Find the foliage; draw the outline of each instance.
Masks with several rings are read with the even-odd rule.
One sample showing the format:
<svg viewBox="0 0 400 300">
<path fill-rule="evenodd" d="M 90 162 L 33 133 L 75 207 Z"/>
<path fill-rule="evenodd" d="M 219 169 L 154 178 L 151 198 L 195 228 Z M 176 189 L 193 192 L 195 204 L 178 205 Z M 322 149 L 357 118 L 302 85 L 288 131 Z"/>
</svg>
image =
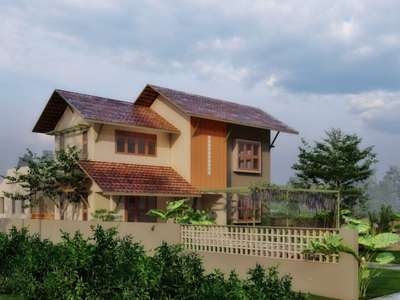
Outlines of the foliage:
<svg viewBox="0 0 400 300">
<path fill-rule="evenodd" d="M 188 200 L 186 198 L 181 200 L 171 201 L 167 203 L 167 206 L 165 210 L 159 209 L 154 209 L 150 210 L 147 214 L 165 221 L 172 219 L 177 223 L 182 224 L 206 225 L 210 225 L 215 223 L 214 219 L 210 213 L 205 211 L 199 210 L 194 210 L 187 204 Z"/>
<path fill-rule="evenodd" d="M 395 256 L 390 252 L 382 251 L 390 246 L 400 242 L 400 236 L 389 232 L 383 233 L 376 233 L 376 232 L 368 221 L 355 219 L 350 216 L 348 211 L 343 211 L 342 215 L 348 227 L 357 231 L 359 235 L 358 241 L 360 246 L 359 252 L 358 254 L 349 247 L 343 244 L 342 237 L 333 234 L 325 235 L 321 241 L 312 241 L 305 251 L 306 254 L 311 255 L 318 253 L 327 255 L 334 254 L 347 253 L 352 255 L 357 260 L 359 268 L 359 287 L 361 296 L 365 297 L 369 286 L 372 280 L 380 275 L 379 271 L 367 268 L 370 260 L 382 265 L 391 263 L 395 260 Z"/>
<path fill-rule="evenodd" d="M 118 211 L 116 210 L 111 211 L 104 209 L 98 209 L 93 212 L 92 215 L 93 220 L 95 220 L 109 222 L 121 221 L 121 216 L 120 216 Z"/>
<path fill-rule="evenodd" d="M 387 232 L 391 232 L 393 229 L 394 225 L 393 223 L 397 218 L 395 214 L 390 205 L 382 205 L 380 209 L 379 213 L 371 212 L 369 214 L 369 221 L 371 225 L 371 230 L 375 230 L 373 231 L 377 233 Z"/>
<path fill-rule="evenodd" d="M 276 267 L 266 270 L 258 265 L 249 271 L 247 279 L 240 279 L 234 271 L 226 278 L 219 270 L 206 274 L 200 257 L 196 254 L 184 252 L 181 247 L 164 244 L 157 248 L 153 256 L 146 255 L 144 248 L 129 237 L 119 238 L 115 229 L 104 229 L 98 225 L 90 238 L 84 238 L 79 232 L 71 236 L 64 232 L 60 244 L 54 244 L 47 240 L 40 240 L 37 235 L 30 236 L 25 228 L 19 231 L 14 228 L 7 234 L 0 233 L 0 293 L 7 293 L 22 296 L 26 299 L 178 299 L 195 299 L 248 300 L 255 299 L 276 300 L 280 299 L 293 300 L 302 300 L 306 297 L 292 291 L 291 278 L 287 275 L 279 277 Z"/>
<path fill-rule="evenodd" d="M 341 191 L 343 199 L 344 206 L 351 209 L 362 195 L 362 191 L 358 187 L 358 185 L 368 179 L 373 173 L 373 166 L 376 162 L 376 155 L 373 151 L 373 147 L 361 148 L 361 138 L 356 135 L 351 135 L 345 134 L 339 129 L 331 129 L 326 132 L 326 137 L 320 142 L 315 142 L 314 146 L 303 140 L 302 145 L 299 149 L 298 162 L 294 164 L 292 168 L 296 171 L 296 177 L 293 181 L 295 184 L 304 187 L 319 186 Z"/>
<path fill-rule="evenodd" d="M 15 176 L 9 176 L 5 177 L 8 183 L 18 185 L 22 188 L 23 192 L 11 193 L 5 193 L 6 197 L 17 200 L 23 200 L 29 202 L 31 206 L 38 206 L 41 201 L 52 200 L 60 212 L 61 219 L 63 219 L 65 212 L 70 204 L 79 203 L 86 200 L 88 181 L 87 177 L 80 168 L 78 163 L 79 159 L 79 150 L 74 146 L 57 152 L 54 160 L 47 155 L 41 156 L 34 155 L 29 149 L 25 157 L 30 159 L 26 162 L 29 172 L 23 173 L 17 168 Z"/>
<path fill-rule="evenodd" d="M 391 166 L 387 171 L 381 180 L 378 181 L 374 178 L 369 181 L 367 187 L 369 196 L 371 200 L 368 203 L 369 209 L 372 211 L 377 211 L 382 204 L 386 205 L 390 205 L 395 211 L 400 211 L 400 166 Z"/>
<path fill-rule="evenodd" d="M 260 181 L 250 185 L 249 190 L 249 198 L 254 204 L 253 216 L 256 220 L 261 211 L 261 219 L 262 225 L 269 226 L 293 226 L 330 227 L 335 226 L 338 195 L 335 191 L 304 189 L 298 189 L 290 187 L 270 184 L 264 181 Z"/>
</svg>

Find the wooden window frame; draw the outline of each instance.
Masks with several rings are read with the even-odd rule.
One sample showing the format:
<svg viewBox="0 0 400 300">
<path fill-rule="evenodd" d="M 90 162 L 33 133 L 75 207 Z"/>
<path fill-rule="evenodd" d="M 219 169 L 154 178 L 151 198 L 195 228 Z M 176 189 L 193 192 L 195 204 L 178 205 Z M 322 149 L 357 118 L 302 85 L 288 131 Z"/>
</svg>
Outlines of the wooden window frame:
<svg viewBox="0 0 400 300">
<path fill-rule="evenodd" d="M 261 221 L 261 202 L 258 198 L 257 200 L 253 199 L 250 195 L 239 195 L 238 199 L 237 200 L 237 219 L 233 222 L 236 223 L 260 223 Z"/>
<path fill-rule="evenodd" d="M 155 134 L 151 134 L 135 132 L 116 130 L 115 133 L 115 153 L 117 154 L 134 155 L 139 156 L 156 157 L 157 155 L 157 135 Z M 132 138 L 137 140 L 139 138 L 143 138 L 145 142 L 145 153 L 139 153 L 137 149 L 138 148 L 138 144 L 139 143 L 135 142 L 135 152 L 131 153 L 132 152 L 128 152 L 128 138 Z M 124 137 L 124 152 L 118 151 L 117 143 L 117 139 L 122 137 L 123 139 Z M 155 146 L 154 147 L 154 154 L 149 154 L 149 142 L 154 142 Z"/>
<path fill-rule="evenodd" d="M 88 131 L 83 131 L 82 134 L 82 144 L 81 159 L 86 160 L 88 159 Z"/>
<path fill-rule="evenodd" d="M 60 133 L 59 136 L 59 149 L 60 151 L 65 149 L 65 135 L 64 133 Z"/>
<path fill-rule="evenodd" d="M 236 172 L 244 173 L 261 174 L 262 172 L 262 145 L 260 141 L 241 139 L 235 139 L 234 142 L 233 158 L 234 164 L 233 164 L 235 173 Z M 239 152 L 239 144 L 241 143 L 245 144 L 246 148 L 248 144 L 255 145 L 258 147 L 258 153 L 256 157 L 253 153 L 253 157 L 251 159 L 254 164 L 254 159 L 258 159 L 258 167 L 257 169 L 251 168 L 252 169 L 246 168 L 240 168 L 239 157 L 240 153 Z"/>
</svg>

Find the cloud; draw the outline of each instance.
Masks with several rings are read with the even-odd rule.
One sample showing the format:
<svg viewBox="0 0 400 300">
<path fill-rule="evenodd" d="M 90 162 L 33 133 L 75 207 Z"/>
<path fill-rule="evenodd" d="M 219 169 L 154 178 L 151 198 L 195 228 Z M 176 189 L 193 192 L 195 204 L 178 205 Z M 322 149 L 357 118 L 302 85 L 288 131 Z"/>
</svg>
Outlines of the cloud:
<svg viewBox="0 0 400 300">
<path fill-rule="evenodd" d="M 400 4 L 396 1 L 375 2 L 371 1 L 346 0 L 333 2 L 313 1 L 298 2 L 286 1 L 234 1 L 222 0 L 217 2 L 208 0 L 172 2 L 152 0 L 138 2 L 123 0 L 58 1 L 38 0 L 33 6 L 27 1 L 6 1 L 0 12 L 1 39 L 14 47 L 2 45 L 1 53 L 4 61 L 11 65 L 11 61 L 16 62 L 16 68 L 25 69 L 26 64 L 33 68 L 33 64 L 55 65 L 65 57 L 91 61 L 98 60 L 145 71 L 170 72 L 172 63 L 178 62 L 187 68 L 173 68 L 173 72 L 194 73 L 204 79 L 204 70 L 210 70 L 203 64 L 215 64 L 212 79 L 239 81 L 248 87 L 263 82 L 271 73 L 279 74 L 279 85 L 291 92 L 326 94 L 340 94 L 358 93 L 380 89 L 391 91 L 400 91 L 400 39 L 398 33 L 400 20 L 395 12 L 400 9 Z M 231 69 L 235 73 L 228 77 L 225 71 Z"/>
<path fill-rule="evenodd" d="M 381 91 L 372 92 L 349 96 L 348 109 L 351 113 L 358 116 L 366 127 L 386 133 L 396 134 L 400 134 L 400 124 L 399 120 L 400 114 L 400 92 L 392 93 Z"/>
</svg>

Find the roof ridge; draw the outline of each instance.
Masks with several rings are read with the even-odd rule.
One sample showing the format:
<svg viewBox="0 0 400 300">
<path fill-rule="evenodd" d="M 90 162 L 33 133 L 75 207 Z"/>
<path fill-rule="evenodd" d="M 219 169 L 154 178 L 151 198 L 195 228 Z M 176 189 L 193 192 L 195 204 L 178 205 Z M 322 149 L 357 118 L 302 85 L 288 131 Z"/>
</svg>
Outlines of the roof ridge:
<svg viewBox="0 0 400 300">
<path fill-rule="evenodd" d="M 121 102 L 119 103 L 134 105 L 134 103 L 128 100 L 123 100 L 111 98 L 101 96 L 93 95 L 85 93 L 71 91 L 60 89 L 55 89 L 56 92 L 63 92 L 75 94 L 84 96 L 93 97 L 99 98 L 106 101 Z"/>
<path fill-rule="evenodd" d="M 252 105 L 238 103 L 231 100 L 227 100 L 218 98 L 214 98 L 214 97 L 197 94 L 180 90 L 173 89 L 165 87 L 155 85 L 151 84 L 147 84 L 151 87 L 157 88 L 164 89 L 185 94 L 192 96 L 204 98 L 206 98 L 213 101 L 218 102 L 224 103 L 231 104 L 248 107 L 254 109 L 256 109 L 265 113 L 267 113 L 265 111 L 260 108 L 256 106 L 252 106 Z"/>
</svg>

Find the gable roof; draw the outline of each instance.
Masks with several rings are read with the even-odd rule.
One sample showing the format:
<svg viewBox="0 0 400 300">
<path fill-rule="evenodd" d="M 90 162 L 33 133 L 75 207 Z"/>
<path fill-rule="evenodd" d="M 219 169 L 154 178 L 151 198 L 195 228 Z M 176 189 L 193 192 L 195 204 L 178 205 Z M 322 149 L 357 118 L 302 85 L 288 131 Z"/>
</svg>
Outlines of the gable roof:
<svg viewBox="0 0 400 300">
<path fill-rule="evenodd" d="M 160 95 L 170 102 L 185 114 L 193 116 L 247 126 L 274 130 L 289 133 L 297 134 L 299 132 L 260 109 L 255 107 L 250 106 L 193 94 L 153 85 L 147 85 L 134 103 L 136 104 L 150 107 L 157 97 Z"/>
<path fill-rule="evenodd" d="M 55 90 L 48 102 L 45 108 L 35 126 L 32 132 L 47 133 L 54 130 L 59 120 L 62 116 L 66 108 L 69 106 L 76 110 L 85 120 L 101 123 L 109 123 L 117 125 L 129 125 L 164 130 L 170 132 L 179 132 L 179 130 L 149 107 L 136 105 L 130 102 L 123 101 L 89 95 L 61 90 Z"/>
<path fill-rule="evenodd" d="M 171 167 L 161 166 L 140 165 L 136 164 L 117 163 L 93 161 L 81 161 L 79 164 L 91 179 L 95 181 L 102 191 L 107 194 L 158 195 L 180 196 L 185 197 L 200 196 L 200 192 L 188 182 Z"/>
</svg>

